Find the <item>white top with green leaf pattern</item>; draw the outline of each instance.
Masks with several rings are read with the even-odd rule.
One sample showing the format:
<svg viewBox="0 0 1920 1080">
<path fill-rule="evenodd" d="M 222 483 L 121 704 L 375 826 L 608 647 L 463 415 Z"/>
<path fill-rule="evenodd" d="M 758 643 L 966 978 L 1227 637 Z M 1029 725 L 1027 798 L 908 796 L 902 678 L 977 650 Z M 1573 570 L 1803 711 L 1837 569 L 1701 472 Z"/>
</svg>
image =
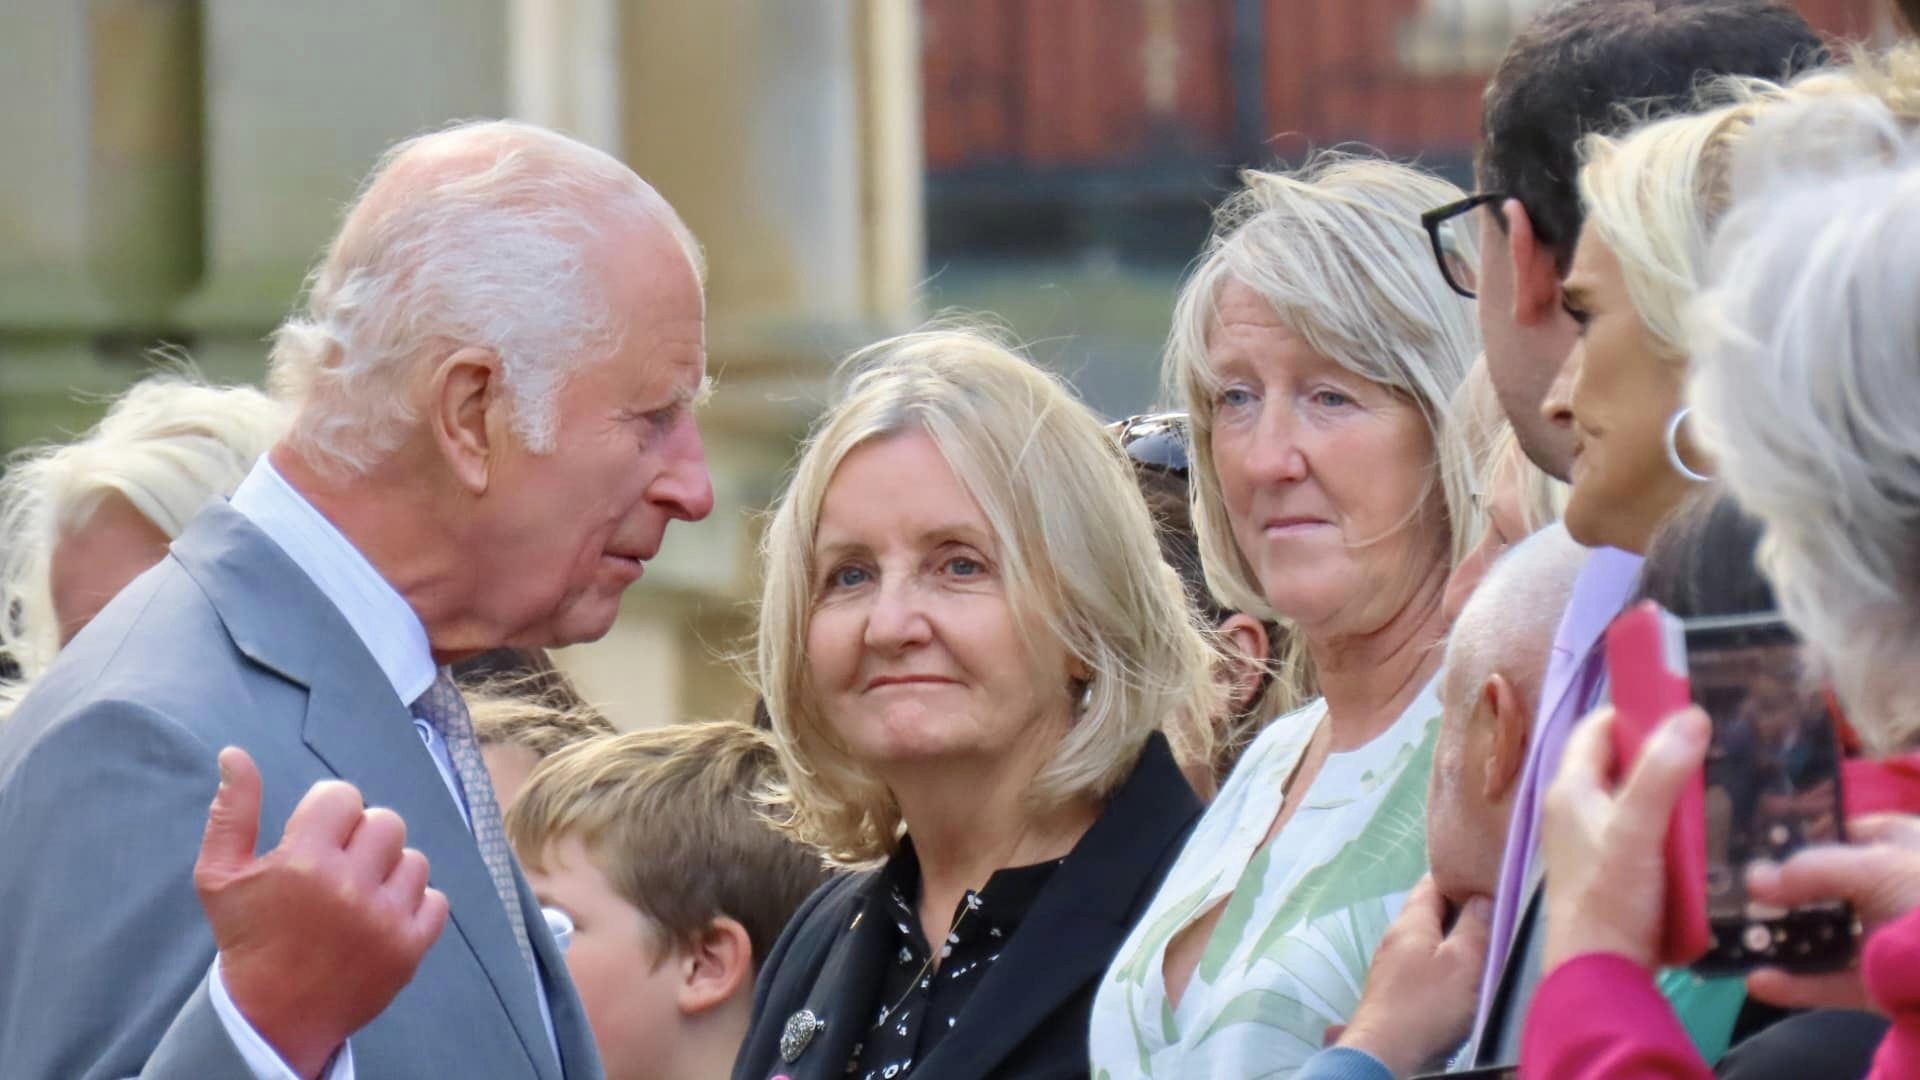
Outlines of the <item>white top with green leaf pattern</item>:
<svg viewBox="0 0 1920 1080">
<path fill-rule="evenodd" d="M 1390 728 L 1359 749 L 1329 755 L 1295 813 L 1271 844 L 1260 846 L 1279 811 L 1287 781 L 1327 712 L 1322 699 L 1277 720 L 1254 741 L 1202 818 L 1152 903 L 1116 956 L 1095 1000 L 1090 1037 L 1094 1080 L 1213 1077 L 1285 1078 L 1322 1047 L 1329 1025 L 1345 1024 L 1357 1002 L 1375 946 L 1426 868 L 1425 801 L 1441 707 L 1431 681 Z M 1228 903 L 1176 1008 L 1169 1006 L 1163 975 L 1165 947 L 1174 936 L 1225 899 Z"/>
</svg>

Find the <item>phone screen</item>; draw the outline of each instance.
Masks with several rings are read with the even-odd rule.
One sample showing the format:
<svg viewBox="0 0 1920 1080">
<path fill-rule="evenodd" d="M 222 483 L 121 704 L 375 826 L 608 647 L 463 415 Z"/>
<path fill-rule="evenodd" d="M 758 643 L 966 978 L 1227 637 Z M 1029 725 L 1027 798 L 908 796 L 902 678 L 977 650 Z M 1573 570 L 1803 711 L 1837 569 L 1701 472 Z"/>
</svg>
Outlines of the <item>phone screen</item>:
<svg viewBox="0 0 1920 1080">
<path fill-rule="evenodd" d="M 1687 625 L 1688 669 L 1694 699 L 1712 718 L 1712 734 L 1705 769 L 1706 898 L 1713 945 L 1696 969 L 1734 972 L 1766 964 L 1819 971 L 1846 965 L 1853 949 L 1853 918 L 1848 906 L 1839 902 L 1786 911 L 1758 903 L 1746 893 L 1746 868 L 1757 860 L 1780 862 L 1806 846 L 1844 840 L 1839 746 L 1824 696 L 1806 679 L 1799 643 L 1785 625 L 1771 615 L 1690 621 Z"/>
</svg>

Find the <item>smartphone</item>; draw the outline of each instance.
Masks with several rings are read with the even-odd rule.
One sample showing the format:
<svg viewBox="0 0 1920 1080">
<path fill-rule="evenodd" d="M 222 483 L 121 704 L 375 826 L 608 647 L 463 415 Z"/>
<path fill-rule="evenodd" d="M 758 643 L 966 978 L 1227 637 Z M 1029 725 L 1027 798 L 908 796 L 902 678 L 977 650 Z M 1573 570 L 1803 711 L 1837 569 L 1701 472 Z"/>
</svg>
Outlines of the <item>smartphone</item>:
<svg viewBox="0 0 1920 1080">
<path fill-rule="evenodd" d="M 1609 628 L 1604 646 L 1614 717 L 1611 729 L 1616 783 L 1624 778 L 1649 738 L 1669 716 L 1691 705 L 1687 642 L 1683 622 L 1651 601 L 1644 601 L 1619 616 Z M 1702 776 L 1695 774 L 1682 791 L 1662 841 L 1665 872 L 1663 931 L 1659 957 L 1665 967 L 1687 966 L 1713 946 L 1708 914 L 1708 860 Z"/>
<path fill-rule="evenodd" d="M 1711 941 L 1693 968 L 1704 974 L 1732 974 L 1767 965 L 1805 972 L 1840 970 L 1852 963 L 1860 932 L 1851 906 L 1841 900 L 1788 910 L 1757 903 L 1745 892 L 1747 866 L 1758 860 L 1779 862 L 1810 845 L 1845 842 L 1841 749 L 1829 698 L 1805 676 L 1800 641 L 1775 613 L 1692 619 L 1684 623 L 1685 657 L 1691 697 L 1712 719 L 1712 731 L 1704 773 L 1705 906 Z"/>
</svg>

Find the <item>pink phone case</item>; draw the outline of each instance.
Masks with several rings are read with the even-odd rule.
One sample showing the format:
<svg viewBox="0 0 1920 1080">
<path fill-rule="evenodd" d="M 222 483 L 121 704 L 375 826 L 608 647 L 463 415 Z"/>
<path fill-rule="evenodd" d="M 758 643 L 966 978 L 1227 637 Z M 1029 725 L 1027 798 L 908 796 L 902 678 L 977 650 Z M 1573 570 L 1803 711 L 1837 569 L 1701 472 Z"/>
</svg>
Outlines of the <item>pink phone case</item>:
<svg viewBox="0 0 1920 1080">
<path fill-rule="evenodd" d="M 1681 621 L 1651 601 L 1644 601 L 1619 616 L 1609 628 L 1605 648 L 1615 717 L 1612 726 L 1617 781 L 1627 776 L 1643 745 L 1667 717 L 1692 705 Z M 1664 840 L 1665 886 L 1665 919 L 1660 960 L 1667 966 L 1685 966 L 1702 955 L 1712 942 L 1707 913 L 1704 801 L 1704 771 L 1696 771 L 1681 793 Z"/>
</svg>

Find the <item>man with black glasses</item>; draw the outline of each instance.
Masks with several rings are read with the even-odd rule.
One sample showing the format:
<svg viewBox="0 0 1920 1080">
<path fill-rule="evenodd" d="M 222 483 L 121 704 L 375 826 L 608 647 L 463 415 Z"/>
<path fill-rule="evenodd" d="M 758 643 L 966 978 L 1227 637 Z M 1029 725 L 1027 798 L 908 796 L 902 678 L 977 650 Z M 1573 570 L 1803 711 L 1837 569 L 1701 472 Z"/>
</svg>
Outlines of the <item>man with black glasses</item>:
<svg viewBox="0 0 1920 1080">
<path fill-rule="evenodd" d="M 1550 7 L 1520 30 L 1486 88 L 1476 174 L 1481 193 L 1423 215 L 1443 271 L 1458 293 L 1479 300 L 1479 316 L 1489 367 L 1500 401 L 1530 459 L 1560 480 L 1568 480 L 1573 444 L 1566 426 L 1541 415 L 1543 401 L 1575 339 L 1576 326 L 1563 308 L 1560 290 L 1584 218 L 1575 184 L 1582 135 L 1618 130 L 1636 120 L 1690 109 L 1697 85 L 1719 75 L 1744 75 L 1779 80 L 1828 60 L 1818 36 L 1790 6 L 1773 0 L 1577 0 Z M 1472 246 L 1452 242 L 1468 229 L 1478 237 L 1478 260 L 1471 258 Z"/>
</svg>

